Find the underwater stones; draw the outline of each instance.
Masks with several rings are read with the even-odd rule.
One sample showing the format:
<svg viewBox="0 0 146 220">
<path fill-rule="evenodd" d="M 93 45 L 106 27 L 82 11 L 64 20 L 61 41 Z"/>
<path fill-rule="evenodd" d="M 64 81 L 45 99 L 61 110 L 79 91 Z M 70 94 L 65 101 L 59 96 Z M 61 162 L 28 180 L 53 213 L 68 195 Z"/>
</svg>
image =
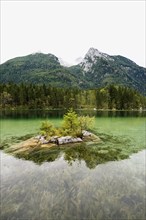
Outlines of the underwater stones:
<svg viewBox="0 0 146 220">
<path fill-rule="evenodd" d="M 17 152 L 15 153 L 20 152 L 28 151 L 30 149 L 34 148 L 38 146 L 38 142 L 35 138 L 31 138 L 29 139 L 28 139 L 19 143 L 12 145 L 9 149 L 8 147 L 7 152 L 8 152 L 12 153 L 10 152 Z"/>
<path fill-rule="evenodd" d="M 104 155 L 109 153 L 109 151 L 105 149 L 102 149 L 98 151 L 98 154 L 100 154 Z"/>
</svg>

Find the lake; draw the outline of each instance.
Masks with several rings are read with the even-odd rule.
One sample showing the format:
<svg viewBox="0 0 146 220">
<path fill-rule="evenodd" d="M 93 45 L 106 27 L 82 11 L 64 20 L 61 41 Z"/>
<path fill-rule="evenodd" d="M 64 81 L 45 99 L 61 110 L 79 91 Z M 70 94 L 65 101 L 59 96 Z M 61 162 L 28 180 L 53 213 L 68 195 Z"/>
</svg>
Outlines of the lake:
<svg viewBox="0 0 146 220">
<path fill-rule="evenodd" d="M 129 158 L 117 161 L 108 161 L 101 163 L 98 151 L 98 158 L 93 150 L 98 146 L 88 146 L 88 148 L 77 147 L 69 148 L 65 151 L 63 149 L 55 150 L 49 153 L 54 156 L 39 161 L 19 159 L 1 151 L 1 199 L 2 203 L 1 212 L 1 220 L 12 219 L 22 219 L 47 220 L 52 219 L 56 220 L 85 219 L 91 219 L 104 220 L 108 219 L 117 220 L 134 220 L 146 220 L 146 173 L 145 169 L 146 165 L 146 116 L 145 112 L 112 112 L 80 111 L 79 114 L 91 115 L 95 115 L 95 132 L 102 137 L 105 143 L 100 146 L 105 152 L 109 147 L 118 150 L 124 149 L 123 155 L 127 156 L 128 149 L 141 150 L 137 153 L 131 154 Z M 8 140 L 13 141 L 15 137 L 20 137 L 29 134 L 37 134 L 42 121 L 48 119 L 53 122 L 56 126 L 60 126 L 62 119 L 62 112 L 53 111 L 49 112 L 35 111 L 25 112 L 10 112 L 1 112 L 1 141 Z"/>
</svg>

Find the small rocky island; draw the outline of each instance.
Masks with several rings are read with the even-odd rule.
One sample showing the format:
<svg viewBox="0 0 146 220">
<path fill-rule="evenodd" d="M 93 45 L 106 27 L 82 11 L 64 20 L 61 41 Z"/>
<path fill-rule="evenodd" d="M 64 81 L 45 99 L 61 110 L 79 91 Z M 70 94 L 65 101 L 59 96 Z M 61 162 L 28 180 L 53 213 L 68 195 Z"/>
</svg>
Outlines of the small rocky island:
<svg viewBox="0 0 146 220">
<path fill-rule="evenodd" d="M 43 122 L 40 129 L 40 134 L 36 136 L 16 144 L 12 146 L 8 149 L 8 152 L 10 152 L 14 154 L 20 154 L 25 152 L 29 153 L 32 150 L 37 149 L 35 150 L 40 150 L 46 148 L 65 146 L 67 147 L 72 145 L 76 143 L 89 142 L 97 143 L 101 142 L 101 139 L 90 131 L 87 131 L 87 129 L 91 129 L 91 127 L 93 127 L 94 118 L 93 117 L 85 116 L 79 116 L 71 109 L 64 115 L 63 120 L 63 122 L 61 127 L 56 128 L 48 121 Z"/>
<path fill-rule="evenodd" d="M 38 164 L 45 162 L 52 162 L 59 158 L 63 155 L 65 161 L 66 161 L 70 164 L 76 160 L 80 161 L 84 160 L 86 164 L 90 169 L 95 167 L 99 164 L 109 161 L 119 160 L 128 158 L 131 153 L 136 153 L 141 147 L 134 147 L 130 139 L 120 136 L 115 136 L 108 134 L 98 133 L 99 137 L 93 133 L 94 123 L 94 118 L 87 116 L 78 116 L 73 110 L 69 110 L 64 116 L 63 119 L 62 124 L 55 127 L 48 121 L 43 121 L 38 134 L 31 135 L 27 135 L 18 139 L 7 140 L 2 146 L 5 152 L 9 153 L 18 158 L 20 158 L 33 161 Z"/>
<path fill-rule="evenodd" d="M 83 143 L 81 142 L 87 143 L 91 142 L 96 143 L 100 143 L 101 141 L 101 139 L 99 137 L 88 131 L 83 130 L 83 133 L 82 138 L 78 137 L 68 136 L 64 136 L 60 137 L 56 136 L 51 137 L 50 140 L 47 140 L 45 136 L 39 135 L 35 137 L 30 138 L 26 140 L 11 146 L 8 150 L 8 152 L 10 152 L 14 154 L 22 153 L 31 151 L 33 148 L 33 150 L 36 149 L 40 150 L 46 148 L 59 147 L 64 146 L 68 147 L 69 146 L 73 146 L 73 144 L 78 143 Z"/>
</svg>

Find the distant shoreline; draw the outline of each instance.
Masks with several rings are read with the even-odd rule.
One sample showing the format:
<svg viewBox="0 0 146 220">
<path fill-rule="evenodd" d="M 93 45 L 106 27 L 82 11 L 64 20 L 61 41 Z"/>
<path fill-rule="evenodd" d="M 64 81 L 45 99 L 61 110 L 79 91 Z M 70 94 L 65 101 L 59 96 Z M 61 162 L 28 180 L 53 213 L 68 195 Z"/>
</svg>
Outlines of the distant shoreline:
<svg viewBox="0 0 146 220">
<path fill-rule="evenodd" d="M 138 110 L 140 109 L 120 109 L 122 110 L 118 109 L 102 109 L 86 108 L 77 108 L 79 109 L 75 109 L 75 111 L 92 111 L 97 112 L 95 111 L 100 112 L 100 111 L 102 112 L 106 111 L 117 112 L 146 112 L 146 109 Z M 43 108 L 45 109 L 38 108 L 34 109 L 24 108 L 0 108 L 0 111 L 65 111 L 68 109 L 66 108 L 51 108 L 53 109 L 49 108 L 51 109 Z"/>
</svg>

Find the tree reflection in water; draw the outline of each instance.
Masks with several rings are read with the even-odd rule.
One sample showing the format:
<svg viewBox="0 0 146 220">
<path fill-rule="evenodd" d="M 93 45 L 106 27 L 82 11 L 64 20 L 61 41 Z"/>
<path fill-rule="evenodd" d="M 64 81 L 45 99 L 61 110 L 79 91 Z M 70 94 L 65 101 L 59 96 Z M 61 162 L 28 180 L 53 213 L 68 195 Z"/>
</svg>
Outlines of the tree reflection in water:
<svg viewBox="0 0 146 220">
<path fill-rule="evenodd" d="M 128 158 L 130 154 L 138 151 L 140 149 L 136 146 L 134 146 L 130 139 L 126 139 L 125 137 L 113 136 L 112 135 L 100 134 L 102 141 L 101 143 L 88 142 L 75 144 L 66 145 L 58 147 L 53 147 L 50 149 L 43 147 L 45 148 L 39 148 L 30 149 L 29 152 L 22 152 L 16 153 L 16 155 L 15 156 L 19 158 L 23 158 L 27 160 L 31 160 L 38 164 L 42 164 L 44 162 L 52 162 L 63 156 L 65 161 L 67 161 L 70 166 L 75 161 L 82 162 L 80 161 L 85 161 L 87 167 L 91 169 L 93 169 L 99 164 L 111 161 L 119 160 Z"/>
</svg>

